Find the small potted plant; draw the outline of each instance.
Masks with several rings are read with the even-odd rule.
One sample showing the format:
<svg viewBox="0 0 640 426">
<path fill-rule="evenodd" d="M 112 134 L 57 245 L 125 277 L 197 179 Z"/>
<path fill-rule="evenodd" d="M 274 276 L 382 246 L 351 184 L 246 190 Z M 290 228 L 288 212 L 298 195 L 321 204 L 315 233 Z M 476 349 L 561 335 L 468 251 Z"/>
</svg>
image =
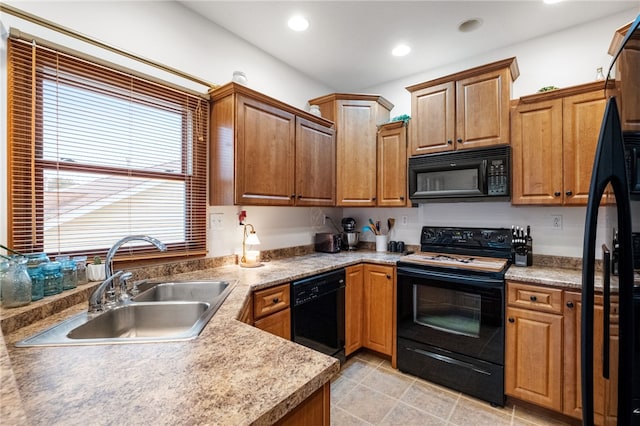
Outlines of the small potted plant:
<svg viewBox="0 0 640 426">
<path fill-rule="evenodd" d="M 89 281 L 101 281 L 105 279 L 105 266 L 102 262 L 100 256 L 95 256 L 92 263 L 87 265 L 87 277 Z"/>
</svg>

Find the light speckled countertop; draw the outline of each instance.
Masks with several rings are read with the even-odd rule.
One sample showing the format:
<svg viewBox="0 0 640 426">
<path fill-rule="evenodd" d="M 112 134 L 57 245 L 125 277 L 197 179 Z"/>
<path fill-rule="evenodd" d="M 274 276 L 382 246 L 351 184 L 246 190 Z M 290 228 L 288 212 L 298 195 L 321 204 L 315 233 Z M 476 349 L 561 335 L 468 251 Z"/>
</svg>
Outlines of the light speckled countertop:
<svg viewBox="0 0 640 426">
<path fill-rule="evenodd" d="M 3 425 L 18 424 L 178 424 L 255 425 L 272 424 L 331 379 L 340 370 L 337 360 L 267 333 L 236 320 L 252 291 L 364 261 L 394 265 L 400 255 L 360 251 L 351 253 L 327 254 L 316 253 L 269 262 L 258 268 L 244 269 L 234 265 L 175 275 L 173 279 L 219 279 L 239 282 L 198 338 L 190 341 L 167 343 L 31 348 L 15 348 L 14 343 L 86 308 L 86 296 L 96 283 L 20 308 L 0 311 L 4 327 L 9 329 L 0 345 L 0 420 Z M 563 269 L 552 266 L 536 266 L 523 268 L 512 266 L 507 273 L 506 279 L 573 289 L 581 289 L 581 272 L 577 269 Z M 50 307 L 54 303 L 69 308 L 49 316 Z M 26 325 L 36 312 L 44 318 Z M 601 286 L 600 276 L 596 273 L 596 287 Z"/>
<path fill-rule="evenodd" d="M 0 418 L 3 424 L 176 424 L 257 425 L 273 423 L 327 382 L 340 370 L 336 359 L 267 333 L 236 320 L 251 291 L 363 261 L 395 265 L 399 255 L 364 252 L 329 254 L 318 253 L 269 262 L 258 268 L 244 269 L 235 265 L 177 275 L 173 279 L 219 279 L 239 282 L 212 319 L 196 339 L 182 342 L 84 346 L 15 348 L 16 342 L 85 309 L 86 302 L 76 304 L 60 312 L 6 334 L 0 352 L 1 385 Z M 47 303 L 47 298 L 26 307 L 0 311 L 3 321 L 8 316 L 19 316 Z"/>
</svg>

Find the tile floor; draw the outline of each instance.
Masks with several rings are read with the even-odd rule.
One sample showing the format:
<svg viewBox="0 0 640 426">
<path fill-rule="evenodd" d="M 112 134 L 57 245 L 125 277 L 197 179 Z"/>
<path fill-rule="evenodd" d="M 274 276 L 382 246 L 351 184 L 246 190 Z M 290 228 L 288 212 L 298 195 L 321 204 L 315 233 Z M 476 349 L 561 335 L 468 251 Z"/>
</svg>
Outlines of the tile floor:
<svg viewBox="0 0 640 426">
<path fill-rule="evenodd" d="M 433 425 L 479 426 L 483 425 L 502 426 L 567 425 L 559 421 L 543 417 L 509 403 L 505 408 L 495 408 L 484 402 L 393 369 L 390 362 L 371 353 L 361 351 L 353 356 L 347 361 L 331 384 L 331 426 L 372 425 L 426 426 Z"/>
</svg>

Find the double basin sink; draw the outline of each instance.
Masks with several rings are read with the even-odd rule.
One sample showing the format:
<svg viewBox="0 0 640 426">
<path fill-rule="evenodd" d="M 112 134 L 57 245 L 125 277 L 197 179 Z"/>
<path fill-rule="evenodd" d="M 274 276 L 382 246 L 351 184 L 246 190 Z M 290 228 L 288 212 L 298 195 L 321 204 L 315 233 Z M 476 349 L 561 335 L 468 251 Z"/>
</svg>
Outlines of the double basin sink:
<svg viewBox="0 0 640 426">
<path fill-rule="evenodd" d="M 159 342 L 186 340 L 197 337 L 224 301 L 235 285 L 235 282 L 219 281 L 192 281 L 188 282 L 170 282 L 158 283 L 132 298 L 130 303 L 117 306 L 96 316 L 83 312 L 15 344 L 19 347 L 42 346 L 77 345 Z"/>
</svg>

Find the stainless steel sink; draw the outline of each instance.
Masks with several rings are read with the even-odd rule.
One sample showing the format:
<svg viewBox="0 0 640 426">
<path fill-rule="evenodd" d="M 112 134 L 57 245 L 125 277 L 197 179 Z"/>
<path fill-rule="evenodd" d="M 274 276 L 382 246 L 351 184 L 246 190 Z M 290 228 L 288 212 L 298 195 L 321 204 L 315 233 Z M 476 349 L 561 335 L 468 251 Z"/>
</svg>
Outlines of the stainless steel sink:
<svg viewBox="0 0 640 426">
<path fill-rule="evenodd" d="M 132 302 L 111 309 L 96 316 L 85 312 L 74 316 L 28 338 L 17 343 L 18 347 L 71 345 L 117 344 L 126 343 L 162 342 L 193 339 L 197 337 L 237 283 L 222 281 L 193 281 L 183 282 L 159 283 L 136 296 Z"/>
<path fill-rule="evenodd" d="M 146 303 L 125 305 L 116 307 L 92 319 L 68 333 L 67 337 L 71 339 L 118 339 L 159 338 L 187 338 L 192 336 L 192 328 L 198 327 L 199 323 L 206 319 L 205 314 L 210 306 L 207 302 L 181 302 L 179 303 L 162 304 Z"/>
<path fill-rule="evenodd" d="M 140 302 L 177 301 L 195 301 L 214 302 L 231 284 L 225 281 L 194 281 L 192 282 L 181 282 L 161 283 L 141 293 L 133 298 L 134 301 Z"/>
</svg>

